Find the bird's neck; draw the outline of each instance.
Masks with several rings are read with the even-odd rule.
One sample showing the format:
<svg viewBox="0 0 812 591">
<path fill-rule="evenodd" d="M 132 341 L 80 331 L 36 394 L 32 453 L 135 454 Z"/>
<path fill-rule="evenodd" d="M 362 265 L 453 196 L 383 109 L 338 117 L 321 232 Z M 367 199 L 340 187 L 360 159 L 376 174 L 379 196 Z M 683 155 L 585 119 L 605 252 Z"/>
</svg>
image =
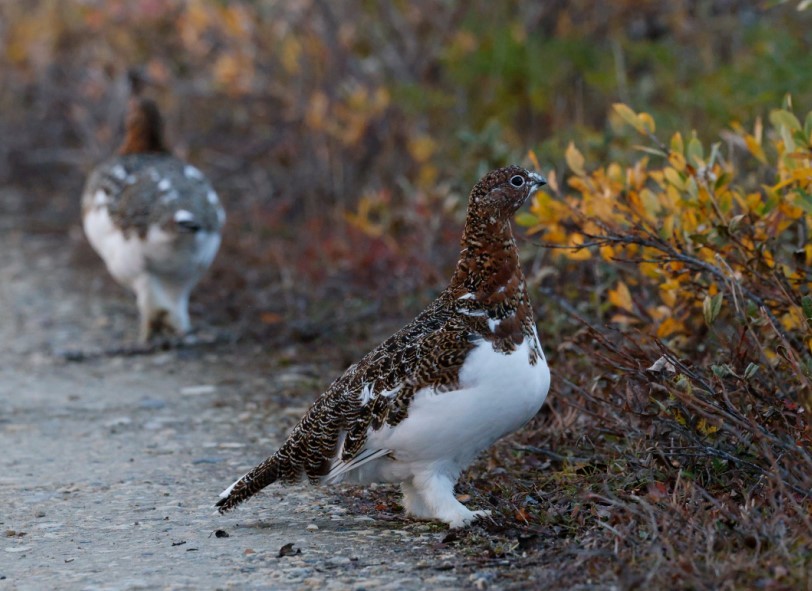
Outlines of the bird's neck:
<svg viewBox="0 0 812 591">
<path fill-rule="evenodd" d="M 125 137 L 119 149 L 119 155 L 154 153 L 152 154 L 165 154 L 169 152 L 164 139 L 163 128 L 163 121 L 157 106 L 152 100 L 134 97 L 129 101 L 125 127 Z"/>
<path fill-rule="evenodd" d="M 495 220 L 485 220 L 469 215 L 462 240 L 463 249 L 449 288 L 453 298 L 469 307 L 488 310 L 491 317 L 502 317 L 509 315 L 528 302 L 524 278 L 519 261 L 518 250 L 511 229 L 509 221 Z"/>
<path fill-rule="evenodd" d="M 161 131 L 150 127 L 146 125 L 129 126 L 123 141 L 118 151 L 120 155 L 153 153 L 156 154 L 168 154 L 169 152 L 164 142 Z"/>
</svg>

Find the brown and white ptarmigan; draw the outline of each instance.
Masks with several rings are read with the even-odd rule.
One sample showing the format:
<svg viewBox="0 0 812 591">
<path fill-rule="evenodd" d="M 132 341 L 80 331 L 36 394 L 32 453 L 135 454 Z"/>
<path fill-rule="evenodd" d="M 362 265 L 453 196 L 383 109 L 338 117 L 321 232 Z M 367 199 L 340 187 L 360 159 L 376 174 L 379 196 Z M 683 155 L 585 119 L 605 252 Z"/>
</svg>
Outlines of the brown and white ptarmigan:
<svg viewBox="0 0 812 591">
<path fill-rule="evenodd" d="M 462 470 L 495 441 L 521 427 L 538 412 L 546 397 L 551 378 L 539 339 L 509 219 L 546 179 L 515 165 L 490 172 L 475 185 L 470 195 L 461 255 L 451 282 L 436 300 L 414 320 L 354 364 L 317 399 L 277 452 L 239 479 L 220 495 L 219 511 L 226 512 L 275 481 L 290 485 L 307 476 L 312 483 L 350 482 L 355 483 L 389 482 L 401 484 L 405 512 L 416 518 L 438 520 L 456 529 L 489 512 L 469 510 L 454 497 L 454 486 Z"/>
<path fill-rule="evenodd" d="M 140 317 L 139 336 L 142 342 L 157 334 L 167 332 L 180 336 L 190 331 L 188 302 L 191 291 L 213 260 L 219 248 L 225 213 L 216 193 L 201 171 L 172 155 L 164 143 L 162 118 L 156 105 L 152 100 L 140 96 L 140 82 L 132 76 L 133 92 L 128 105 L 125 137 L 116 155 L 96 167 L 89 176 L 82 197 L 83 226 L 90 243 L 104 261 L 110 273 L 119 283 L 135 292 Z"/>
</svg>

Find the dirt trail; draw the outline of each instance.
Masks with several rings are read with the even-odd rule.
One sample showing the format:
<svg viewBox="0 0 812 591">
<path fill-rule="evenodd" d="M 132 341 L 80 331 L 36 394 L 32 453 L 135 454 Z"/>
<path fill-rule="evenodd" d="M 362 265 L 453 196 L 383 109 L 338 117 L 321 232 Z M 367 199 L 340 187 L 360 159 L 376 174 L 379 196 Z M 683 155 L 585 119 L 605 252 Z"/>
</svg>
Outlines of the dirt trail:
<svg viewBox="0 0 812 591">
<path fill-rule="evenodd" d="M 274 448 L 322 385 L 342 368 L 314 364 L 301 349 L 262 351 L 255 345 L 224 345 L 167 351 L 143 356 L 100 357 L 78 363 L 63 361 L 59 351 L 120 345 L 135 335 L 135 308 L 128 295 L 104 275 L 101 263 L 86 254 L 78 236 L 34 235 L 3 229 L 0 239 L 3 260 L 0 277 L 0 589 L 381 589 L 502 588 L 531 585 L 528 573 L 495 561 L 471 560 L 463 545 L 442 544 L 448 532 L 437 526 L 407 521 L 375 510 L 376 497 L 394 498 L 390 491 L 274 487 L 231 515 L 217 517 L 212 506 L 219 491 Z M 281 547 L 293 543 L 291 555 L 279 557 Z"/>
</svg>

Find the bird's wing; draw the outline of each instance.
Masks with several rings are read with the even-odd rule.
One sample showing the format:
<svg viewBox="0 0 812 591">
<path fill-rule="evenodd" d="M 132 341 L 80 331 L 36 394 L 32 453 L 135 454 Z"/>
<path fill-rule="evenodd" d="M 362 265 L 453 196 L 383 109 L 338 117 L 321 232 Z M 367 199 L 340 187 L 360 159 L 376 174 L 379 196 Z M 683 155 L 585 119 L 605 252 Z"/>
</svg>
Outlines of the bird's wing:
<svg viewBox="0 0 812 591">
<path fill-rule="evenodd" d="M 416 393 L 424 388 L 433 388 L 439 391 L 451 391 L 458 385 L 459 373 L 466 356 L 475 346 L 487 320 L 483 318 L 459 316 L 453 313 L 446 292 L 412 322 L 375 348 L 334 382 L 313 404 L 278 451 L 231 486 L 217 505 L 221 512 L 229 510 L 277 480 L 287 484 L 298 482 L 304 475 L 315 484 L 325 479 L 333 480 L 373 460 L 387 455 L 390 450 L 365 448 L 369 434 L 388 425 L 396 425 L 408 416 L 409 404 Z"/>
<path fill-rule="evenodd" d="M 432 388 L 438 391 L 454 390 L 458 384 L 459 372 L 468 353 L 476 345 L 478 332 L 472 322 L 459 322 L 459 318 L 445 312 L 436 301 L 430 308 L 351 367 L 313 404 L 278 453 L 285 461 L 279 477 L 285 481 L 297 481 L 303 471 L 314 482 L 330 473 L 337 474 L 353 469 L 372 459 L 386 454 L 389 450 L 369 450 L 364 448 L 369 434 L 387 425 L 394 426 L 407 417 L 409 405 L 415 394 L 423 388 Z"/>
<path fill-rule="evenodd" d="M 96 167 L 89 177 L 84 189 L 82 201 L 84 212 L 100 207 L 106 208 L 114 225 L 127 235 L 134 234 L 144 238 L 153 226 L 171 234 L 205 231 L 214 233 L 219 232 L 225 220 L 225 213 L 215 191 L 204 175 L 196 168 L 171 155 L 161 154 L 133 154 L 114 157 Z"/>
</svg>

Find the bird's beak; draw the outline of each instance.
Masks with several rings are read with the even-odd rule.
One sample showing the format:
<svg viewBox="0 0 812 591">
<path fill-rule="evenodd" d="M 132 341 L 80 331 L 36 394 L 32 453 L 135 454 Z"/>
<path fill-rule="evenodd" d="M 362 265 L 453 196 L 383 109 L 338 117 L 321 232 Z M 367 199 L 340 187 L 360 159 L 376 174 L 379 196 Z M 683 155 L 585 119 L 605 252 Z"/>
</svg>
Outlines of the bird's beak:
<svg viewBox="0 0 812 591">
<path fill-rule="evenodd" d="M 532 172 L 531 171 L 528 175 L 531 185 L 528 197 L 532 195 L 536 192 L 543 186 L 547 184 L 546 178 L 540 174 Z"/>
<path fill-rule="evenodd" d="M 530 172 L 529 177 L 535 186 L 536 189 L 547 184 L 546 178 L 542 175 L 534 172 Z"/>
</svg>

